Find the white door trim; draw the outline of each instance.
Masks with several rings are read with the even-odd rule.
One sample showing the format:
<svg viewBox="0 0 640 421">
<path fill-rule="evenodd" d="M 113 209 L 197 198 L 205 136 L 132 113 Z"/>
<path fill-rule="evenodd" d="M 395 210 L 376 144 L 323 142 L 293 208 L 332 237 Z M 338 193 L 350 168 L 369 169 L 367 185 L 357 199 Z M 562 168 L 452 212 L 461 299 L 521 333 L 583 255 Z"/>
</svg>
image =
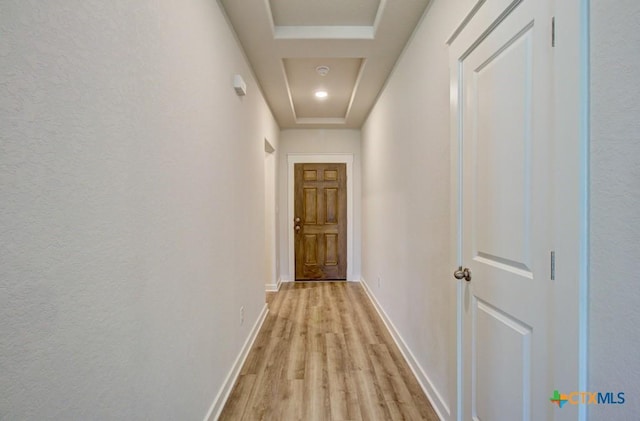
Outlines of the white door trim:
<svg viewBox="0 0 640 421">
<path fill-rule="evenodd" d="M 287 153 L 288 174 L 287 179 L 287 199 L 288 217 L 286 225 L 288 234 L 288 280 L 295 281 L 295 251 L 293 222 L 295 217 L 294 200 L 294 187 L 295 182 L 294 167 L 295 163 L 345 163 L 347 174 L 347 280 L 352 281 L 360 281 L 353 278 L 353 167 L 353 154 L 346 153 L 311 154 L 297 153 Z"/>
<path fill-rule="evenodd" d="M 549 351 L 553 358 L 554 387 L 563 393 L 575 391 L 587 391 L 588 275 L 589 216 L 588 211 L 589 192 L 588 187 L 589 173 L 589 0 L 556 0 L 552 7 L 556 22 L 554 60 L 554 159 L 552 165 L 555 194 L 554 213 L 555 222 L 554 239 L 556 258 L 556 272 L 551 310 L 555 321 Z M 460 167 L 461 163 L 460 124 L 458 113 L 459 95 L 456 78 L 452 77 L 450 86 L 451 172 L 451 238 L 450 261 L 451 271 L 461 265 L 462 248 L 461 191 Z M 457 368 L 455 381 L 457 394 L 457 420 L 463 419 L 463 357 L 462 340 L 463 294 L 462 281 L 458 281 L 457 298 Z M 555 411 L 555 420 L 587 420 L 586 405 L 567 405 L 560 411 Z M 479 10 L 486 5 L 487 0 L 479 0 L 447 43 L 451 43 Z M 457 73 L 455 65 L 449 71 Z"/>
<path fill-rule="evenodd" d="M 276 194 L 277 180 L 276 176 L 277 162 L 277 155 L 274 148 L 267 138 L 264 139 L 265 159 L 264 163 L 265 167 L 265 240 L 266 254 L 265 258 L 267 267 L 265 287 L 266 291 L 278 291 L 280 283 L 279 276 L 279 270 L 277 245 L 277 229 Z"/>
<path fill-rule="evenodd" d="M 553 308 L 556 328 L 554 332 L 552 354 L 564 358 L 554 358 L 555 387 L 563 393 L 588 390 L 587 377 L 588 290 L 589 200 L 589 27 L 589 0 L 556 0 L 554 6 L 556 25 L 555 67 L 554 71 L 555 83 L 555 182 L 556 264 L 556 279 Z M 555 411 L 556 420 L 587 420 L 587 405 L 567 405 L 560 411 Z"/>
</svg>

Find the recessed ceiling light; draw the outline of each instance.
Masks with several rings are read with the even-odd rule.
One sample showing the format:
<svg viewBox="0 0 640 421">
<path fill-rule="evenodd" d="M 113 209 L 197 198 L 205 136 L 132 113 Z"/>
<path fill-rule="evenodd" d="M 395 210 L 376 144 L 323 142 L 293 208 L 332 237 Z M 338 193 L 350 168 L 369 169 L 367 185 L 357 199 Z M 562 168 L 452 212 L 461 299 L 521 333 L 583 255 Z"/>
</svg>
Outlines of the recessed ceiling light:
<svg viewBox="0 0 640 421">
<path fill-rule="evenodd" d="M 321 90 L 319 90 L 315 92 L 315 96 L 320 99 L 323 99 L 327 97 L 328 95 L 327 91 Z"/>
<path fill-rule="evenodd" d="M 329 67 L 325 65 L 322 65 L 315 68 L 316 72 L 321 76 L 326 76 L 328 73 L 330 69 Z"/>
</svg>

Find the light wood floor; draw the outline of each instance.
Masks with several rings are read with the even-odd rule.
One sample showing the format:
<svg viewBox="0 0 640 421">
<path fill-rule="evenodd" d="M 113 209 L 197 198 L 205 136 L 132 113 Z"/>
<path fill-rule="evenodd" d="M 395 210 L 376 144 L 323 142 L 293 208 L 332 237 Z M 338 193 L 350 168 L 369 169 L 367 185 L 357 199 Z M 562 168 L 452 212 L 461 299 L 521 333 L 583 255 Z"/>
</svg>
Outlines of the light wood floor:
<svg viewBox="0 0 640 421">
<path fill-rule="evenodd" d="M 366 295 L 360 284 L 341 282 L 284 283 L 281 290 L 268 299 L 270 312 L 257 338 L 219 420 L 364 420 L 439 420 Z"/>
</svg>

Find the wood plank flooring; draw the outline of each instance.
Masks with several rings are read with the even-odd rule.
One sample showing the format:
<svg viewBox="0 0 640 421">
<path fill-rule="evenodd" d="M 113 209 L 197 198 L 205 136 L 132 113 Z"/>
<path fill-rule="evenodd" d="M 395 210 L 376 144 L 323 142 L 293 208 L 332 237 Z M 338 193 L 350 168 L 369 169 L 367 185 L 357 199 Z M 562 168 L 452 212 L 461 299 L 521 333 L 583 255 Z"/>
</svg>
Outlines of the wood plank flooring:
<svg viewBox="0 0 640 421">
<path fill-rule="evenodd" d="M 332 420 L 336 421 L 359 420 L 439 420 L 360 284 L 341 282 L 297 282 L 283 284 L 281 290 L 269 298 L 269 314 L 250 352 L 221 415 L 220 420 Z"/>
</svg>

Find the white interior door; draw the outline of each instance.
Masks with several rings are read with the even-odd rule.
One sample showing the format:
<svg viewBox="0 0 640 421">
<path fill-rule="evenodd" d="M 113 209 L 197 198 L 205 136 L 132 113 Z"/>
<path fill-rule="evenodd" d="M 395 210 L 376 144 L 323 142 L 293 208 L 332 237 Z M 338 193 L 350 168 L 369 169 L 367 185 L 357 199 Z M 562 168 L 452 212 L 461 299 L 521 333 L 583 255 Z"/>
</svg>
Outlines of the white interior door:
<svg viewBox="0 0 640 421">
<path fill-rule="evenodd" d="M 552 56 L 549 0 L 488 0 L 452 44 L 452 84 L 458 97 L 456 108 L 460 187 L 460 256 L 462 265 L 471 271 L 471 281 L 461 280 L 463 419 L 500 421 L 551 419 L 553 415 L 549 397 L 551 393 L 551 299 L 550 258 L 553 225 L 552 182 Z"/>
</svg>

